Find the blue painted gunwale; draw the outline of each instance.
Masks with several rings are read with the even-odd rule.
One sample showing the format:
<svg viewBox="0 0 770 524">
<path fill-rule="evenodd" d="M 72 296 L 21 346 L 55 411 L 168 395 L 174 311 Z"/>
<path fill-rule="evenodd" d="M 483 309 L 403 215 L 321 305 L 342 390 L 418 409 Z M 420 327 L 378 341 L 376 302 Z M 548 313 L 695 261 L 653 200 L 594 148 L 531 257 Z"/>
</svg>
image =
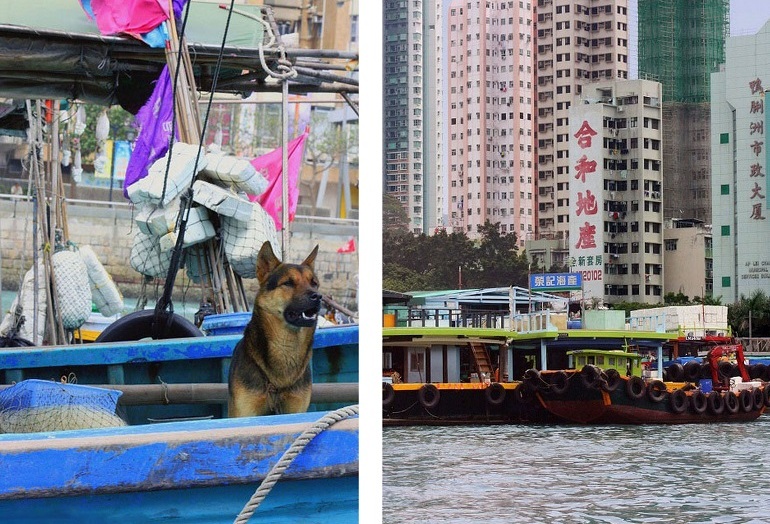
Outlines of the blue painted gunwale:
<svg viewBox="0 0 770 524">
<path fill-rule="evenodd" d="M 0 369 L 20 369 L 59 366 L 101 365 L 215 358 L 229 358 L 242 335 L 215 336 L 162 340 L 146 340 L 135 342 L 114 342 L 73 345 L 0 350 Z M 314 349 L 322 350 L 328 347 L 358 344 L 358 325 L 325 328 L 316 330 L 314 341 Z"/>
<path fill-rule="evenodd" d="M 88 495 L 218 486 L 260 482 L 297 437 L 326 413 L 312 412 L 301 414 L 167 423 L 141 426 L 42 433 L 0 435 L 0 500 Z M 282 481 L 358 476 L 358 417 L 336 423 L 311 441 L 284 474 Z"/>
</svg>

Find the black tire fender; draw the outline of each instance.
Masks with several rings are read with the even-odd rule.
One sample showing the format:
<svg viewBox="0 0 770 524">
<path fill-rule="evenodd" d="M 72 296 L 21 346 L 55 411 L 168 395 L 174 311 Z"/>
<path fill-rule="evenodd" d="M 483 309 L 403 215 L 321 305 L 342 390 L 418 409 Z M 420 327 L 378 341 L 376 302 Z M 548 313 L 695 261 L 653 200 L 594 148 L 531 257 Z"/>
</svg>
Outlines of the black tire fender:
<svg viewBox="0 0 770 524">
<path fill-rule="evenodd" d="M 566 372 L 560 369 L 559 371 L 551 375 L 550 379 L 549 377 L 550 388 L 553 393 L 557 395 L 561 395 L 565 393 L 569 386 L 569 378 Z"/>
<path fill-rule="evenodd" d="M 433 384 L 424 384 L 418 391 L 418 400 L 423 407 L 427 409 L 432 409 L 438 406 L 440 399 L 440 390 Z"/>
<path fill-rule="evenodd" d="M 725 395 L 725 408 L 728 413 L 733 414 L 737 413 L 739 409 L 739 403 L 737 395 L 731 391 L 727 391 Z"/>
<path fill-rule="evenodd" d="M 746 389 L 745 390 L 741 390 L 738 396 L 739 406 L 742 411 L 747 413 L 753 410 L 753 396 L 750 390 Z"/>
<path fill-rule="evenodd" d="M 382 387 L 383 399 L 383 408 L 389 408 L 393 403 L 395 399 L 395 391 L 392 384 L 384 382 Z"/>
<path fill-rule="evenodd" d="M 605 373 L 605 379 L 600 386 L 607 392 L 612 392 L 616 390 L 620 385 L 622 381 L 620 374 L 616 369 L 610 368 Z"/>
<path fill-rule="evenodd" d="M 725 409 L 725 399 L 719 391 L 712 391 L 707 395 L 707 401 L 708 407 L 711 413 L 715 415 L 720 415 L 724 413 Z"/>
<path fill-rule="evenodd" d="M 700 377 L 700 363 L 693 360 L 686 363 L 683 368 L 684 374 L 684 380 L 691 382 L 697 382 Z"/>
<path fill-rule="evenodd" d="M 629 398 L 636 400 L 641 399 L 645 394 L 645 384 L 642 378 L 638 376 L 629 377 L 626 383 L 626 392 Z"/>
<path fill-rule="evenodd" d="M 677 414 L 681 414 L 686 410 L 687 406 L 687 396 L 683 390 L 679 389 L 672 392 L 669 396 L 669 405 L 672 411 Z"/>
<path fill-rule="evenodd" d="M 653 402 L 657 403 L 663 401 L 667 393 L 667 389 L 664 383 L 660 380 L 655 379 L 651 381 L 647 386 L 647 394 L 649 399 Z"/>
<path fill-rule="evenodd" d="M 580 374 L 581 382 L 586 389 L 594 389 L 598 387 L 600 383 L 601 376 L 600 371 L 597 367 L 590 364 L 587 364 L 581 369 Z"/>
<path fill-rule="evenodd" d="M 764 403 L 766 407 L 770 407 L 770 384 L 765 384 L 763 387 L 763 391 Z"/>
<path fill-rule="evenodd" d="M 155 314 L 155 310 L 143 310 L 130 313 L 107 326 L 96 339 L 95 342 L 112 342 L 135 341 L 152 337 L 153 325 Z M 161 339 L 169 339 L 195 337 L 202 337 L 203 333 L 191 322 L 178 314 L 174 314 Z"/>
<path fill-rule="evenodd" d="M 506 390 L 502 384 L 497 382 L 489 384 L 485 390 L 485 398 L 488 404 L 495 406 L 500 405 L 505 401 L 506 395 Z"/>
<path fill-rule="evenodd" d="M 752 392 L 753 406 L 753 410 L 757 410 L 761 409 L 764 405 L 764 394 L 761 388 L 754 388 L 750 391 Z"/>
<path fill-rule="evenodd" d="M 677 363 L 674 363 L 666 368 L 668 375 L 668 380 L 672 382 L 682 382 L 684 375 L 684 370 L 681 364 Z"/>
<path fill-rule="evenodd" d="M 693 412 L 697 414 L 701 414 L 705 412 L 707 408 L 707 399 L 705 394 L 700 390 L 694 390 L 690 397 L 690 406 Z"/>
</svg>

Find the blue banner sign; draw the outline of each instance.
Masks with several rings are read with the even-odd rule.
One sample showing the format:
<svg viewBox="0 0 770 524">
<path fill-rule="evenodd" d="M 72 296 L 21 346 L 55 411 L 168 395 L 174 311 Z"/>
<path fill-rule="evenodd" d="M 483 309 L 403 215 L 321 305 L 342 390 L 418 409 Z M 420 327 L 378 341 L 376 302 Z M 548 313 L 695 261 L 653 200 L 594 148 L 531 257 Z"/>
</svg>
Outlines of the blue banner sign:
<svg viewBox="0 0 770 524">
<path fill-rule="evenodd" d="M 544 274 L 530 274 L 530 291 L 542 291 L 546 292 L 561 291 L 581 290 L 582 286 L 582 278 L 580 273 L 548 273 Z"/>
</svg>

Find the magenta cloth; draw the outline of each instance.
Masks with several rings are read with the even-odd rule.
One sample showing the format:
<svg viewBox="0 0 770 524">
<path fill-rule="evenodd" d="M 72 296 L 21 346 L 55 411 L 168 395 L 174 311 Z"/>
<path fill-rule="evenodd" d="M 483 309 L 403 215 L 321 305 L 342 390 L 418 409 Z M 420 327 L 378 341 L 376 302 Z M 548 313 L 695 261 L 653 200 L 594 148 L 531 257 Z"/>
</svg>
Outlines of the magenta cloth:
<svg viewBox="0 0 770 524">
<path fill-rule="evenodd" d="M 105 35 L 124 33 L 140 38 L 142 34 L 152 31 L 169 18 L 168 2 L 161 0 L 80 0 L 81 5 L 88 15 L 95 20 L 100 32 Z M 173 6 L 176 16 L 179 16 L 186 0 L 173 0 Z"/>
<path fill-rule="evenodd" d="M 262 174 L 268 182 L 268 187 L 265 192 L 257 196 L 249 195 L 249 199 L 253 202 L 258 202 L 273 219 L 277 230 L 282 230 L 282 147 L 265 154 L 250 161 L 256 170 Z M 295 216 L 299 193 L 299 174 L 303 159 L 304 145 L 308 135 L 308 131 L 290 141 L 287 148 L 288 152 L 288 187 L 289 221 L 293 220 Z"/>
<path fill-rule="evenodd" d="M 140 129 L 126 171 L 124 183 L 124 195 L 128 198 L 127 188 L 135 182 L 147 176 L 149 167 L 158 159 L 164 156 L 168 150 L 173 120 L 173 91 L 168 66 L 165 66 L 161 72 L 151 96 L 138 112 L 135 118 L 135 125 Z"/>
</svg>

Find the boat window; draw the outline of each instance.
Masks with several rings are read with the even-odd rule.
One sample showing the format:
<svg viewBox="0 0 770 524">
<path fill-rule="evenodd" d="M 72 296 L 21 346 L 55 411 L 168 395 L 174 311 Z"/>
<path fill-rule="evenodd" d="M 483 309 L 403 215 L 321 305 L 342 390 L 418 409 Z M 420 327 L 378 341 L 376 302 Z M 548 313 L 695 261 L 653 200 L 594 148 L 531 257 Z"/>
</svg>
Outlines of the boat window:
<svg viewBox="0 0 770 524">
<path fill-rule="evenodd" d="M 424 370 L 424 353 L 420 352 L 415 352 L 410 354 L 410 371 L 419 372 Z"/>
<path fill-rule="evenodd" d="M 588 364 L 595 364 L 595 356 L 589 356 L 588 359 Z"/>
<path fill-rule="evenodd" d="M 604 363 L 604 357 L 602 356 L 597 356 L 596 358 L 597 362 L 595 362 L 599 365 L 603 365 Z"/>
<path fill-rule="evenodd" d="M 616 365 L 616 361 L 615 357 L 610 357 L 608 358 L 609 364 L 610 366 L 614 366 Z"/>
<path fill-rule="evenodd" d="M 584 356 L 580 356 L 577 358 L 578 366 L 582 366 L 585 365 L 585 358 Z"/>
<path fill-rule="evenodd" d="M 392 353 L 390 352 L 384 352 L 383 355 L 383 367 L 384 369 L 388 369 L 392 368 Z"/>
</svg>

